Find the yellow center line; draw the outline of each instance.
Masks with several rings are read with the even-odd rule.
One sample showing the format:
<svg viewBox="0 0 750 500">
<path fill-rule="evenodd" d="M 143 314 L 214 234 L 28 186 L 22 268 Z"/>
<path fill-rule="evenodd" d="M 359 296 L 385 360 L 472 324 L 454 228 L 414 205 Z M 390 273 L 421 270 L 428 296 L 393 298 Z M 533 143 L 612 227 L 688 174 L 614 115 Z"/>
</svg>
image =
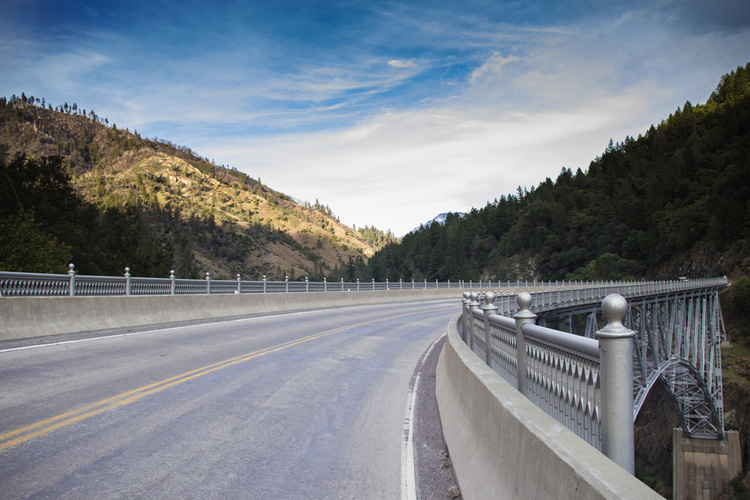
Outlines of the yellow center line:
<svg viewBox="0 0 750 500">
<path fill-rule="evenodd" d="M 180 374 L 82 407 L 23 427 L 0 435 L 0 451 L 74 423 L 99 414 L 107 410 L 137 401 L 146 396 L 183 383 L 227 367 L 231 366 L 332 334 L 375 323 L 431 312 L 437 312 L 456 308 L 452 306 L 438 309 L 425 310 L 370 320 L 336 328 L 234 357 Z"/>
</svg>

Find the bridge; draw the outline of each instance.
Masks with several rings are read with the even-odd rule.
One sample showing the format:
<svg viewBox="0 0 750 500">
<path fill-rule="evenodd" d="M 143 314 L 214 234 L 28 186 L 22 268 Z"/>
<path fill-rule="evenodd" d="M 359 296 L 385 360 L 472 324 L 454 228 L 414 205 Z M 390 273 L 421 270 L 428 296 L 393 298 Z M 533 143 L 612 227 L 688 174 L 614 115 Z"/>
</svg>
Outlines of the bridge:
<svg viewBox="0 0 750 500">
<path fill-rule="evenodd" d="M 646 284 L 614 284 L 581 290 L 548 290 L 535 293 L 508 294 L 498 297 L 491 291 L 482 295 L 475 292 L 464 292 L 464 312 L 456 327 L 464 343 L 490 368 L 545 412 L 632 474 L 634 470 L 633 424 L 650 390 L 661 379 L 680 418 L 683 438 L 696 443 L 723 443 L 727 437 L 724 431 L 721 371 L 721 344 L 725 336 L 719 301 L 719 290 L 728 285 L 725 279 Z M 693 470 L 688 474 L 701 491 L 709 481 L 713 495 L 723 492 L 728 481 L 742 468 L 737 454 L 730 469 L 710 477 L 696 477 Z M 682 484 L 683 478 L 676 469 L 676 498 L 693 498 L 690 485 Z M 568 332 L 550 328 L 544 325 L 563 325 Z M 733 432 L 731 440 L 739 451 L 738 436 Z"/>
<path fill-rule="evenodd" d="M 476 385 L 493 386 L 498 378 L 514 391 L 519 389 L 546 412 L 580 435 L 594 455 L 565 436 L 563 448 L 551 441 L 533 453 L 538 462 L 548 467 L 563 454 L 577 455 L 574 468 L 575 492 L 589 491 L 583 498 L 651 497 L 628 472 L 632 451 L 623 451 L 621 425 L 608 426 L 614 421 L 628 421 L 632 449 L 632 423 L 655 380 L 664 380 L 670 388 L 676 406 L 680 408 L 687 439 L 725 438 L 721 399 L 720 341 L 723 334 L 717 291 L 727 285 L 726 279 L 696 282 L 592 283 L 463 282 L 333 283 L 246 281 L 195 280 L 184 284 L 172 277 L 160 280 L 136 278 L 126 275 L 117 278 L 83 277 L 74 274 L 47 276 L 0 273 L 0 310 L 3 320 L 0 339 L 67 334 L 94 330 L 119 329 L 184 320 L 232 317 L 367 304 L 412 302 L 465 296 L 462 312 L 450 324 L 438 371 L 438 393 L 444 429 L 465 498 L 491 498 L 499 491 L 510 491 L 509 498 L 529 497 L 529 490 L 519 489 L 521 482 L 538 487 L 538 482 L 512 465 L 513 458 L 496 449 L 482 449 L 493 444 L 492 418 L 506 419 L 504 427 L 517 429 L 517 423 L 464 403 Z M 614 357 L 632 362 L 627 411 L 622 411 L 623 391 L 609 391 L 607 380 L 616 380 L 621 367 L 610 374 L 606 355 L 620 349 L 603 345 L 608 334 L 615 343 L 630 338 L 631 354 Z M 467 440 L 468 421 L 479 418 L 485 427 L 478 431 L 487 439 Z M 466 379 L 473 372 L 465 394 L 452 393 L 444 387 Z M 462 456 L 463 445 L 454 441 L 457 434 L 475 445 L 468 458 Z M 627 297 L 627 309 L 619 302 L 601 307 L 607 296 Z M 491 393 L 495 406 L 508 404 L 502 389 Z M 599 449 L 613 460 L 614 469 L 595 457 Z M 483 372 L 473 364 L 480 358 L 492 372 Z M 477 468 L 476 456 L 495 456 Z M 495 480 L 481 473 L 486 467 L 494 468 Z M 533 410 L 524 410 L 530 422 L 538 422 Z M 505 483 L 502 490 L 493 489 L 498 476 Z M 498 455 L 503 460 L 505 473 L 496 469 Z M 582 335 L 563 332 L 561 325 Z M 562 432 L 554 427 L 553 434 L 557 440 Z M 613 421 L 608 408 L 617 408 Z M 515 408 L 527 408 L 518 400 Z"/>
</svg>

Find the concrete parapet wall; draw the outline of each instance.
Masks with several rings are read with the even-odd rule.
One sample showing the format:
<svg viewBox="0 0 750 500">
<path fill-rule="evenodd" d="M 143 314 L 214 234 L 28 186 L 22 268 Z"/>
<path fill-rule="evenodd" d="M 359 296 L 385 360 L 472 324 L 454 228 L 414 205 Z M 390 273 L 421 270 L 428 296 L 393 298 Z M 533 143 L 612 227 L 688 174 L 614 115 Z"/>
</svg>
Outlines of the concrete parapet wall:
<svg viewBox="0 0 750 500">
<path fill-rule="evenodd" d="M 116 297 L 50 297 L 30 298 L 10 297 L 0 298 L 0 341 L 153 325 L 240 316 L 369 304 L 404 302 L 449 298 L 455 298 L 459 309 L 462 290 L 456 289 L 438 289 L 434 290 L 402 290 L 355 292 L 272 293 L 264 294 L 168 295 Z"/>
<path fill-rule="evenodd" d="M 622 499 L 655 500 L 663 498 L 537 407 L 492 370 L 469 349 L 457 334 L 457 322 L 460 315 L 455 315 L 448 327 L 448 338 L 438 361 L 436 393 L 445 437 L 463 497 L 467 500 L 512 499 Z"/>
</svg>

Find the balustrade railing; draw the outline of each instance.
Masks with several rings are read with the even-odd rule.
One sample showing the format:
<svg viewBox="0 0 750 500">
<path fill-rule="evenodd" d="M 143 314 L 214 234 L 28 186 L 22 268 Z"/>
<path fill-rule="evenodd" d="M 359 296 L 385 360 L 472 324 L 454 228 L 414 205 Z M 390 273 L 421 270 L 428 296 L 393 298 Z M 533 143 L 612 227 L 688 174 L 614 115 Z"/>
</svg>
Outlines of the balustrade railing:
<svg viewBox="0 0 750 500">
<path fill-rule="evenodd" d="M 78 275 L 72 263 L 67 274 L 51 274 L 8 272 L 0 272 L 0 296 L 6 297 L 164 295 L 256 293 L 328 292 L 341 291 L 361 292 L 370 291 L 459 289 L 477 290 L 496 288 L 512 291 L 498 300 L 502 314 L 511 314 L 518 309 L 513 297 L 522 290 L 534 292 L 534 307 L 542 307 L 570 302 L 587 298 L 603 296 L 604 291 L 627 294 L 634 289 L 641 293 L 645 290 L 662 293 L 665 286 L 680 286 L 682 282 L 604 282 L 528 281 L 468 281 L 462 280 L 442 282 L 429 280 L 406 280 L 378 282 L 374 280 L 347 282 L 343 280 L 318 282 L 289 280 L 279 281 L 267 280 L 265 276 L 259 281 L 243 280 L 239 274 L 235 280 L 215 280 L 207 272 L 204 279 L 176 279 L 173 270 L 169 278 L 133 277 L 127 267 L 123 276 L 98 276 Z"/>
<path fill-rule="evenodd" d="M 513 294 L 497 295 L 493 292 L 464 292 L 464 305 L 460 333 L 466 344 L 496 372 L 547 413 L 630 472 L 634 473 L 633 422 L 634 332 L 622 324 L 629 307 L 625 297 L 646 297 L 651 295 L 726 286 L 726 278 L 683 281 L 592 284 L 579 288 L 541 288 L 532 294 L 513 290 Z M 596 339 L 556 330 L 534 324 L 537 316 L 531 309 L 540 310 L 601 301 L 601 308 L 608 324 L 596 332 Z"/>
</svg>

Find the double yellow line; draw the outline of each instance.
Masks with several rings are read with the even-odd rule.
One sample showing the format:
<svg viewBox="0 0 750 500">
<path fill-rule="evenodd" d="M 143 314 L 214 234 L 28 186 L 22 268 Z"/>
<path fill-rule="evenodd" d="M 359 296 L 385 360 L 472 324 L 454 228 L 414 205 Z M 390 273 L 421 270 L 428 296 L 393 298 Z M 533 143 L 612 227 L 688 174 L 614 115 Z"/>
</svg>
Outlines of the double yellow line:
<svg viewBox="0 0 750 500">
<path fill-rule="evenodd" d="M 425 313 L 427 311 L 420 311 L 366 321 L 337 328 L 248 353 L 186 372 L 97 402 L 15 430 L 0 435 L 0 451 L 85 419 L 99 414 L 107 410 L 134 402 L 146 396 L 210 373 L 278 351 L 329 335 L 358 327 L 389 320 Z M 432 310 L 435 312 L 455 308 L 455 307 Z"/>
</svg>

